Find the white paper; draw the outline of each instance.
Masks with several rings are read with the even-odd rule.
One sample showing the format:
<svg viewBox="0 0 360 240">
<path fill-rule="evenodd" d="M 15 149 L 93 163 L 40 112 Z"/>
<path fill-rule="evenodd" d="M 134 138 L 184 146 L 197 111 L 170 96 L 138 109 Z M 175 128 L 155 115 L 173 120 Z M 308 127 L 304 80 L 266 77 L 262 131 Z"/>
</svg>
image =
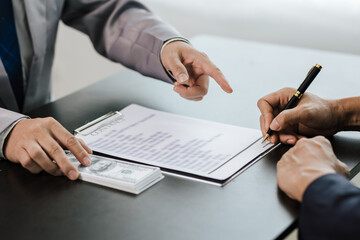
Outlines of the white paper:
<svg viewBox="0 0 360 240">
<path fill-rule="evenodd" d="M 239 155 L 261 136 L 260 131 L 256 130 L 186 117 L 154 110 L 133 104 L 121 110 L 122 117 L 115 115 L 106 121 L 106 126 L 102 121 L 99 126 L 95 126 L 96 131 L 85 136 L 81 135 L 76 136 L 85 141 L 89 147 L 95 151 L 143 163 L 202 176 L 208 176 L 219 169 L 224 165 L 228 165 L 229 160 L 233 159 Z M 260 155 L 262 149 L 257 149 L 253 151 Z M 249 161 L 253 159 L 245 159 Z"/>
</svg>

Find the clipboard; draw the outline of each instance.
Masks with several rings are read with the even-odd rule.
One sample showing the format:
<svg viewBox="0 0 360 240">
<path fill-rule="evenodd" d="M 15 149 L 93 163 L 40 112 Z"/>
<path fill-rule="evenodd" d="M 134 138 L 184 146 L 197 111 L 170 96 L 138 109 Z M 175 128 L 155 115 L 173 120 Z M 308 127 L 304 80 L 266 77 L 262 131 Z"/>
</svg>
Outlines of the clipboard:
<svg viewBox="0 0 360 240">
<path fill-rule="evenodd" d="M 94 134 L 96 132 L 100 130 L 104 127 L 108 126 L 109 123 L 106 122 L 106 120 L 116 115 L 118 116 L 118 119 L 122 119 L 124 118 L 124 114 L 123 114 L 119 111 L 112 111 L 88 123 L 74 130 L 73 133 L 75 136 L 78 135 L 86 136 L 90 134 Z M 97 126 L 95 126 L 102 122 L 105 122 Z M 94 128 L 96 129 L 91 129 Z"/>
<path fill-rule="evenodd" d="M 195 171 L 189 171 L 179 168 L 151 161 L 145 158 L 141 159 L 120 154 L 97 147 L 89 139 L 97 140 L 101 138 L 107 140 L 106 136 L 123 124 L 126 126 L 123 130 L 129 127 L 125 124 L 130 124 L 133 130 L 142 126 L 133 124 L 138 123 L 142 123 L 151 125 L 151 120 L 150 116 L 156 115 L 158 117 L 154 123 L 161 121 L 166 124 L 170 124 L 169 129 L 171 129 L 171 124 L 178 126 L 179 123 L 186 121 L 185 126 L 193 124 L 200 126 L 207 125 L 227 129 L 228 133 L 234 130 L 247 132 L 257 131 L 259 130 L 249 129 L 197 119 L 182 116 L 163 112 L 143 107 L 138 105 L 132 104 L 120 111 L 116 111 L 110 112 L 78 128 L 74 131 L 74 135 L 76 135 L 87 143 L 89 143 L 95 154 L 135 163 L 159 167 L 164 174 L 175 176 L 207 183 L 219 186 L 223 186 L 230 182 L 240 174 L 258 161 L 264 156 L 277 147 L 279 145 L 259 145 L 262 139 L 261 133 L 244 147 L 223 162 L 211 171 L 206 173 L 199 173 Z M 133 115 L 139 115 L 137 121 Z M 204 129 L 211 131 L 210 127 Z M 115 137 L 112 141 L 117 141 Z M 184 134 L 180 131 L 180 135 Z M 184 130 L 186 132 L 190 129 Z M 261 147 L 265 147 L 263 150 Z"/>
</svg>

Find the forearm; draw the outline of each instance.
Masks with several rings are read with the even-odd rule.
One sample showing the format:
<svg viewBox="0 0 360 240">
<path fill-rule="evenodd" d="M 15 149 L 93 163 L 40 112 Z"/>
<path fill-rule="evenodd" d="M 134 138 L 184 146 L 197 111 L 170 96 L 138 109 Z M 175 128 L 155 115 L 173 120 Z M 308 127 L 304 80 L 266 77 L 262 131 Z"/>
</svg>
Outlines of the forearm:
<svg viewBox="0 0 360 240">
<path fill-rule="evenodd" d="M 150 12 L 147 8 L 138 1 L 122 0 L 101 1 L 99 0 L 67 0 L 62 15 L 62 20 L 67 24 L 87 34 L 90 38 L 98 52 L 104 56 L 112 60 L 120 63 L 145 75 L 157 78 L 172 83 L 162 66 L 160 59 L 160 51 L 165 41 L 181 35 L 175 29 Z"/>
<path fill-rule="evenodd" d="M 338 113 L 340 125 L 339 128 L 340 131 L 360 131 L 360 97 L 351 97 L 353 98 L 348 98 L 340 99 L 336 101 L 337 108 L 336 112 Z"/>
<path fill-rule="evenodd" d="M 305 192 L 301 208 L 301 212 L 299 220 L 299 233 L 301 239 L 351 239 L 360 235 L 360 228 L 358 228 L 358 224 L 360 221 L 360 190 L 351 184 L 347 179 L 340 175 L 334 174 L 330 174 L 319 178 L 312 183 Z"/>
</svg>

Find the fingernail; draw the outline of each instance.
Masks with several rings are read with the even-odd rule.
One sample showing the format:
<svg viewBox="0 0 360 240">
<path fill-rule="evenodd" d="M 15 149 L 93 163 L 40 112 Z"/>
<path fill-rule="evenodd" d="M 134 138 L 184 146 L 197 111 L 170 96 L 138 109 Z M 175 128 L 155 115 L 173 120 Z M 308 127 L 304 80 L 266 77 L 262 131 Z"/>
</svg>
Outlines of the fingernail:
<svg viewBox="0 0 360 240">
<path fill-rule="evenodd" d="M 89 157 L 85 157 L 83 160 L 85 166 L 87 166 L 91 165 L 91 161 Z"/>
<path fill-rule="evenodd" d="M 182 73 L 178 76 L 180 82 L 184 82 L 188 80 L 188 76 L 186 74 Z"/>
<path fill-rule="evenodd" d="M 174 82 L 175 87 L 176 86 L 180 85 L 180 83 L 178 82 Z"/>
<path fill-rule="evenodd" d="M 274 119 L 270 125 L 270 128 L 275 131 L 279 130 L 280 128 L 280 126 L 276 119 Z"/>
<path fill-rule="evenodd" d="M 295 144 L 295 140 L 293 139 L 289 139 L 285 142 L 288 144 L 293 145 Z"/>
<path fill-rule="evenodd" d="M 74 171 L 75 170 L 71 170 L 70 172 L 69 170 L 68 177 L 68 178 L 72 180 L 76 180 L 78 177 L 78 172 Z"/>
</svg>

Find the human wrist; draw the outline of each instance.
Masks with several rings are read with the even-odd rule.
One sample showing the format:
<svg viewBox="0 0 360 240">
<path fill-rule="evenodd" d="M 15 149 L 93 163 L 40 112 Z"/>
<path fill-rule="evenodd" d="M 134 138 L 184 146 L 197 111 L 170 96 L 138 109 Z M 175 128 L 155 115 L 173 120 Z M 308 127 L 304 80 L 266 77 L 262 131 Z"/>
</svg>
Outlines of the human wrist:
<svg viewBox="0 0 360 240">
<path fill-rule="evenodd" d="M 327 170 L 323 171 L 307 172 L 305 170 L 303 177 L 299 182 L 298 189 L 298 194 L 296 197 L 296 201 L 297 199 L 300 203 L 302 201 L 304 194 L 310 185 L 318 179 L 326 175 L 332 174 L 336 174 L 336 171 L 334 170 Z"/>
<path fill-rule="evenodd" d="M 338 132 L 344 130 L 344 126 L 346 121 L 345 111 L 343 103 L 340 101 L 343 99 L 338 99 L 334 100 L 331 100 L 331 103 L 333 115 L 336 123 L 336 131 Z"/>
<path fill-rule="evenodd" d="M 323 194 L 323 193 L 328 191 L 329 188 L 323 186 L 325 182 L 325 184 L 331 182 L 330 186 L 329 187 L 333 186 L 335 184 L 331 181 L 335 181 L 332 179 L 342 179 L 348 182 L 348 181 L 343 175 L 336 173 L 328 173 L 330 174 L 325 174 L 313 180 L 307 187 L 304 192 L 302 196 L 301 202 L 308 202 L 313 200 L 314 195 Z"/>
<path fill-rule="evenodd" d="M 0 134 L 0 158 L 2 158 L 6 159 L 5 152 L 5 150 L 8 138 L 10 134 L 16 125 L 21 121 L 25 119 L 27 119 L 30 117 L 25 116 L 15 121 L 10 125 L 2 132 Z"/>
<path fill-rule="evenodd" d="M 338 116 L 339 122 L 339 131 L 359 131 L 360 129 L 360 98 L 358 97 L 354 97 L 352 98 L 347 98 L 336 100 L 336 106 L 337 104 L 336 111 Z"/>
</svg>

